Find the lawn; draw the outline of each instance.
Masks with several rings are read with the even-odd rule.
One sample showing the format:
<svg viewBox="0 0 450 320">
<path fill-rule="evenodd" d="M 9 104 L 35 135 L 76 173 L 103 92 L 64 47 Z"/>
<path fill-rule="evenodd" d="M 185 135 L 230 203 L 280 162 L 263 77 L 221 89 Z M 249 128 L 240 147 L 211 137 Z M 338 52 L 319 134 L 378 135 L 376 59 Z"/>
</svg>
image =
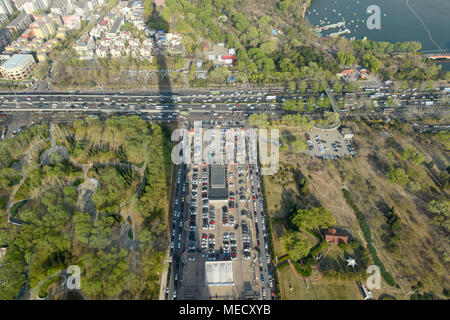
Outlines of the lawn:
<svg viewBox="0 0 450 320">
<path fill-rule="evenodd" d="M 382 280 L 382 289 L 373 291 L 375 297 L 381 294 L 390 294 L 399 299 L 407 299 L 411 286 L 420 281 L 424 283 L 427 290 L 440 295 L 449 273 L 442 260 L 443 245 L 438 235 L 432 228 L 429 217 L 426 213 L 426 202 L 436 196 L 443 196 L 443 192 L 430 176 L 423 165 L 416 167 L 425 173 L 422 184 L 430 186 L 432 191 L 426 191 L 416 194 L 387 180 L 385 173 L 387 169 L 374 158 L 378 157 L 385 161 L 394 154 L 398 159 L 401 155 L 401 150 L 406 146 L 415 146 L 425 157 L 426 161 L 435 160 L 438 171 L 449 166 L 449 156 L 435 143 L 420 143 L 420 137 L 414 137 L 414 133 L 408 131 L 401 133 L 394 131 L 389 134 L 395 138 L 396 144 L 389 146 L 387 137 L 362 123 L 357 126 L 361 132 L 356 135 L 353 143 L 358 153 L 358 159 L 335 161 L 316 160 L 304 155 L 287 150 L 280 151 L 280 171 L 273 177 L 265 177 L 264 182 L 269 212 L 272 218 L 275 255 L 279 257 L 286 253 L 279 240 L 287 228 L 285 218 L 294 204 L 299 208 L 309 205 L 326 207 L 336 219 L 338 226 L 347 227 L 354 238 L 365 246 L 367 245 L 355 213 L 345 200 L 341 189 L 345 188 L 350 191 L 356 205 L 364 216 L 372 234 L 372 243 L 379 258 L 400 288 L 391 287 Z M 320 279 L 312 280 L 316 293 L 322 299 L 361 299 L 362 297 L 353 281 L 340 281 L 328 279 Z M 283 299 L 314 299 L 314 294 L 308 293 L 303 280 L 296 279 L 290 267 L 280 269 L 280 285 Z M 383 206 L 394 206 L 402 221 L 399 233 L 399 252 L 393 252 L 386 247 L 385 242 L 387 223 L 383 211 Z M 309 179 L 309 191 L 307 197 L 301 197 L 297 189 L 291 170 L 298 170 Z M 342 261 L 345 257 L 330 256 L 328 260 Z M 294 287 L 293 292 L 288 289 L 288 282 Z M 318 274 L 318 270 L 313 270 L 312 279 Z M 440 194 L 432 190 L 439 190 Z"/>
</svg>

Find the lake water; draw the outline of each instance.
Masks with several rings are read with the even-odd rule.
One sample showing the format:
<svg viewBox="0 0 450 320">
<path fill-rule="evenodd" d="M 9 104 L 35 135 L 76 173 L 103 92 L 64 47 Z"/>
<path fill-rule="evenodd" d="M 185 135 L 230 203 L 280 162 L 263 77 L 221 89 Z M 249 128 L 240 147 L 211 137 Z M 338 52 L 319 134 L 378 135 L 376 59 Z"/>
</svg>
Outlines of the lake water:
<svg viewBox="0 0 450 320">
<path fill-rule="evenodd" d="M 341 34 L 348 38 L 362 39 L 366 37 L 371 40 L 397 42 L 395 41 L 418 41 L 422 43 L 422 51 L 429 52 L 440 50 L 450 52 L 450 0 L 409 0 L 409 6 L 415 11 L 419 18 L 408 7 L 407 0 L 312 0 L 312 4 L 308 10 L 306 16 L 314 28 L 345 21 L 346 25 L 321 32 L 325 35 L 347 30 L 351 33 Z M 381 10 L 381 29 L 371 30 L 367 28 L 366 21 L 371 14 L 367 13 L 367 8 L 371 5 L 378 5 Z M 443 63 L 444 69 L 450 70 L 450 63 Z M 424 22 L 425 28 L 420 21 Z"/>
</svg>

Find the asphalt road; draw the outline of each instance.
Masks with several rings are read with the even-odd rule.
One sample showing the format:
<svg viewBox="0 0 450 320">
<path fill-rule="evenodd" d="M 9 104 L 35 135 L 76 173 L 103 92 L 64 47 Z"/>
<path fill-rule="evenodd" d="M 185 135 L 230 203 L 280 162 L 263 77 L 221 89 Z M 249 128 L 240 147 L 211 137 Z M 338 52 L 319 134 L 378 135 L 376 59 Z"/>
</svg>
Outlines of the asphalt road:
<svg viewBox="0 0 450 320">
<path fill-rule="evenodd" d="M 170 229 L 171 233 L 171 239 L 170 252 L 169 256 L 173 257 L 169 264 L 169 270 L 167 276 L 166 293 L 165 297 L 169 300 L 177 298 L 180 289 L 182 285 L 182 269 L 183 265 L 180 260 L 181 256 L 185 250 L 185 245 L 186 241 L 185 236 L 185 232 L 182 232 L 186 218 L 185 202 L 183 201 L 184 197 L 183 186 L 185 186 L 186 169 L 186 165 L 182 164 L 178 168 L 176 172 L 175 183 L 175 194 L 172 213 L 172 224 Z"/>
<path fill-rule="evenodd" d="M 320 98 L 319 94 L 311 92 L 301 93 L 288 93 L 283 90 L 268 89 L 255 91 L 249 90 L 216 92 L 216 94 L 202 90 L 193 90 L 178 92 L 86 92 L 77 91 L 61 92 L 38 91 L 22 92 L 8 92 L 0 93 L 0 112 L 8 113 L 21 112 L 70 112 L 90 114 L 107 113 L 137 114 L 144 113 L 148 114 L 147 118 L 155 120 L 175 121 L 179 116 L 189 116 L 220 119 L 231 117 L 247 117 L 255 113 L 265 113 L 277 120 L 287 113 L 295 113 L 295 111 L 284 111 L 282 105 L 283 101 L 290 99 L 301 99 L 306 100 L 310 97 Z M 349 104 L 348 108 L 340 110 L 344 112 L 354 112 L 352 105 L 367 104 L 371 101 L 376 101 L 378 107 L 367 107 L 364 113 L 375 113 L 382 114 L 387 110 L 392 110 L 393 108 L 386 106 L 387 101 L 392 99 L 398 105 L 394 110 L 401 113 L 406 111 L 410 113 L 428 108 L 430 112 L 437 112 L 436 106 L 448 107 L 448 93 L 442 92 L 425 93 L 411 90 L 403 93 L 395 93 L 387 89 L 378 89 L 377 93 L 364 91 L 357 94 L 344 94 L 334 95 L 333 99 Z M 276 96 L 276 100 L 268 99 L 268 96 Z M 355 109 L 361 112 L 361 107 Z"/>
<path fill-rule="evenodd" d="M 256 233 L 256 237 L 259 243 L 258 258 L 258 262 L 259 266 L 262 266 L 262 272 L 260 272 L 261 289 L 265 291 L 265 296 L 262 295 L 263 299 L 271 299 L 272 288 L 269 284 L 270 264 L 268 257 L 270 256 L 268 236 L 266 229 L 264 209 L 262 195 L 262 182 L 260 178 L 260 172 L 257 165 L 251 165 L 251 176 L 250 174 L 251 183 L 253 208 L 253 220 Z"/>
</svg>

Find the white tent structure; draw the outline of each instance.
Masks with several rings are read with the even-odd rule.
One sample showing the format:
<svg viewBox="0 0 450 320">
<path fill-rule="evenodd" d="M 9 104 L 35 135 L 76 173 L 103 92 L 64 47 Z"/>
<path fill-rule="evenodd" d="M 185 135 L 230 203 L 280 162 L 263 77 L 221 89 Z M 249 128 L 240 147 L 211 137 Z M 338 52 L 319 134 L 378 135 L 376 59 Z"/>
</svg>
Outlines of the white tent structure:
<svg viewBox="0 0 450 320">
<path fill-rule="evenodd" d="M 205 261 L 205 286 L 230 286 L 234 285 L 234 280 L 233 261 Z"/>
</svg>

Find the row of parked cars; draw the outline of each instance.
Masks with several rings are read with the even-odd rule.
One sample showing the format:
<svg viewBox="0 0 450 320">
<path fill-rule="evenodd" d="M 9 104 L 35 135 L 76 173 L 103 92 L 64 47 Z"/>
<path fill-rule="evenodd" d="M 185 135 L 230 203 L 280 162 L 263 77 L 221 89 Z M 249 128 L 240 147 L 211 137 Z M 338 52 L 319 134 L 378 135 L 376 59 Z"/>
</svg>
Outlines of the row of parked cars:
<svg viewBox="0 0 450 320">
<path fill-rule="evenodd" d="M 223 206 L 222 209 L 222 218 L 223 226 L 229 226 L 234 227 L 235 225 L 235 217 L 228 212 L 228 208 L 227 206 Z"/>
<path fill-rule="evenodd" d="M 233 232 L 227 233 L 229 232 L 224 232 L 223 235 L 223 249 L 221 250 L 223 254 L 225 260 L 234 259 L 232 260 L 237 259 L 237 249 L 236 236 Z"/>
<path fill-rule="evenodd" d="M 182 167 L 180 166 L 177 172 L 177 180 L 175 196 L 174 209 L 173 219 L 172 224 L 171 242 L 169 258 L 169 269 L 167 277 L 166 294 L 167 296 L 169 294 L 170 282 L 171 277 L 172 265 L 174 262 L 174 284 L 173 299 L 175 299 L 177 295 L 179 261 L 177 253 L 181 248 L 182 234 L 183 219 L 184 211 L 184 193 L 186 189 L 186 185 L 184 182 Z"/>
<path fill-rule="evenodd" d="M 249 229 L 247 224 L 244 220 L 241 222 L 241 226 L 243 241 L 243 256 L 246 260 L 250 259 L 250 247 L 251 249 L 249 234 Z"/>
</svg>

